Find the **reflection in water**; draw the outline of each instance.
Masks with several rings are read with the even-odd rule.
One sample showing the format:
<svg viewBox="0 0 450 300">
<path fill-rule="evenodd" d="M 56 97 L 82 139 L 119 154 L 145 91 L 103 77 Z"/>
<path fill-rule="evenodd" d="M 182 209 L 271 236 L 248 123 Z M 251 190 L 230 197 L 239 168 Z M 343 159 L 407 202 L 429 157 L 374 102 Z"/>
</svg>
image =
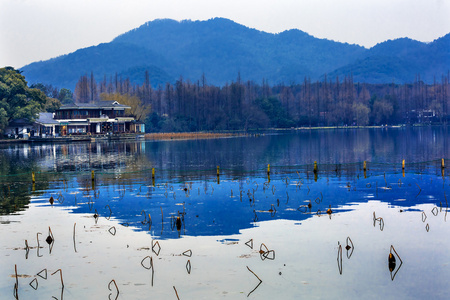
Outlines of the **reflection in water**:
<svg viewBox="0 0 450 300">
<path fill-rule="evenodd" d="M 449 185 L 448 173 L 442 173 L 439 159 L 448 157 L 446 129 L 430 128 L 412 129 L 365 130 L 301 132 L 288 135 L 237 138 L 209 141 L 106 143 L 28 146 L 8 146 L 0 150 L 2 171 L 2 214 L 0 218 L 0 253 L 5 265 L 0 271 L 0 294 L 13 293 L 21 298 L 114 299 L 174 298 L 178 292 L 182 299 L 241 298 L 276 299 L 319 298 L 374 299 L 425 298 L 444 299 L 450 291 L 447 283 L 450 273 L 448 266 L 450 243 L 446 238 L 450 232 L 447 221 Z M 22 211 L 8 203 L 8 192 L 22 202 Z M 28 160 L 31 165 L 23 170 L 12 158 Z M 33 192 L 30 171 L 36 171 L 36 182 Z M 313 161 L 318 161 L 318 171 L 314 174 Z M 401 167 L 402 158 L 407 162 L 403 174 Z M 363 160 L 369 161 L 367 170 L 363 170 Z M 219 182 L 216 173 L 218 164 L 220 168 Z M 266 172 L 270 162 L 270 178 Z M 152 168 L 157 170 L 153 181 Z M 94 181 L 90 174 L 94 168 Z"/>
<path fill-rule="evenodd" d="M 58 182 L 52 185 L 51 189 L 44 197 L 57 197 L 59 205 L 70 207 L 74 213 L 91 213 L 96 223 L 99 217 L 119 219 L 124 224 L 146 231 L 163 238 L 174 238 L 183 235 L 197 236 L 202 235 L 235 234 L 244 228 L 250 228 L 257 222 L 279 219 L 302 220 L 315 216 L 328 215 L 330 220 L 336 213 L 346 211 L 341 208 L 348 204 L 364 202 L 375 199 L 400 206 L 403 212 L 417 203 L 429 203 L 437 207 L 431 212 L 437 214 L 438 206 L 445 210 L 448 206 L 445 195 L 448 189 L 445 177 L 422 173 L 409 173 L 404 177 L 399 173 L 385 174 L 372 173 L 367 179 L 355 174 L 351 180 L 334 177 L 331 172 L 320 175 L 317 181 L 297 172 L 293 174 L 284 173 L 273 176 L 270 183 L 263 177 L 247 177 L 233 179 L 225 175 L 219 184 L 211 176 L 202 180 L 182 182 L 172 182 L 160 183 L 153 186 L 138 176 L 134 179 L 118 177 L 104 179 L 100 174 L 94 187 L 76 178 L 71 179 L 63 190 Z M 384 231 L 386 219 L 373 210 L 372 215 L 373 225 Z"/>
<path fill-rule="evenodd" d="M 107 170 L 136 171 L 155 167 L 158 172 L 171 171 L 170 175 L 179 175 L 188 172 L 214 170 L 218 167 L 232 174 L 240 175 L 243 171 L 252 172 L 265 169 L 269 163 L 275 173 L 278 166 L 289 167 L 298 167 L 312 164 L 316 160 L 320 166 L 319 170 L 332 169 L 338 170 L 344 166 L 343 171 L 349 170 L 349 164 L 366 161 L 373 164 L 392 164 L 399 165 L 403 159 L 409 164 L 450 157 L 448 148 L 449 136 L 446 127 L 422 127 L 416 128 L 364 129 L 340 129 L 299 131 L 291 134 L 269 135 L 257 137 L 240 137 L 211 140 L 110 142 L 55 144 L 22 144 L 2 145 L 0 149 L 0 171 L 1 176 L 34 171 L 76 171 Z"/>
<path fill-rule="evenodd" d="M 32 201 L 30 209 L 21 216 L 11 216 L 11 220 L 21 220 L 15 225 L 2 225 L 2 239 L 5 245 L 16 245 L 36 230 L 42 230 L 48 224 L 58 239 L 51 254 L 43 253 L 41 258 L 31 255 L 36 249 L 30 242 L 30 256 L 25 265 L 24 251 L 2 246 L 0 254 L 9 261 L 0 272 L 3 280 L 0 289 L 3 295 L 12 289 L 15 279 L 7 280 L 16 263 L 18 267 L 18 292 L 21 298 L 59 298 L 62 290 L 65 299 L 98 298 L 114 297 L 118 294 L 127 299 L 143 299 L 151 295 L 160 298 L 171 298 L 174 285 L 182 297 L 200 299 L 226 297 L 232 299 L 249 296 L 264 299 L 294 299 L 300 294 L 307 298 L 376 298 L 397 299 L 407 294 L 409 298 L 421 299 L 426 296 L 436 299 L 446 299 L 440 296 L 449 293 L 446 280 L 450 274 L 445 263 L 448 259 L 448 226 L 443 220 L 443 210 L 433 220 L 433 230 L 427 233 L 421 226 L 421 211 L 431 211 L 434 205 L 415 205 L 401 213 L 398 206 L 376 201 L 350 204 L 335 212 L 332 220 L 314 215 L 302 221 L 275 220 L 257 223 L 257 227 L 241 230 L 237 235 L 185 236 L 181 239 L 155 240 L 159 238 L 143 231 L 133 231 L 127 227 L 120 226 L 114 218 L 107 220 L 101 216 L 96 225 L 91 215 L 72 214 L 60 205 L 51 206 L 43 202 Z M 371 220 L 374 209 L 389 220 L 384 231 L 374 231 Z M 77 224 L 77 252 L 72 248 L 73 239 L 71 227 Z M 36 275 L 45 268 L 53 275 L 46 281 Z M 358 243 L 358 251 L 346 257 L 343 253 L 348 247 L 355 248 L 353 242 Z M 389 261 L 386 269 L 386 256 L 389 252 L 396 258 L 395 266 Z M 36 290 L 29 285 L 36 278 L 40 286 Z M 272 249 L 275 253 L 274 259 L 264 259 Z M 115 236 L 107 232 L 112 226 L 117 230 Z M 407 270 L 402 264 L 403 255 L 407 257 Z M 261 245 L 255 249 L 250 248 L 252 242 Z M 11 232 L 5 226 L 15 229 L 19 234 Z M 338 273 L 336 269 L 336 253 L 338 253 Z M 391 241 L 395 242 L 395 249 L 389 247 Z M 349 233 L 352 237 L 351 241 L 345 239 Z M 337 245 L 336 240 L 347 241 Z M 328 288 L 322 289 L 325 281 Z M 395 284 L 388 284 L 394 279 Z"/>
<path fill-rule="evenodd" d="M 396 275 L 400 269 L 403 263 L 403 262 L 398 254 L 395 249 L 393 245 L 391 245 L 390 250 L 388 261 L 389 270 L 391 274 L 391 280 L 393 281 Z M 400 262 L 399 266 L 397 268 L 396 265 L 396 256 Z"/>
</svg>

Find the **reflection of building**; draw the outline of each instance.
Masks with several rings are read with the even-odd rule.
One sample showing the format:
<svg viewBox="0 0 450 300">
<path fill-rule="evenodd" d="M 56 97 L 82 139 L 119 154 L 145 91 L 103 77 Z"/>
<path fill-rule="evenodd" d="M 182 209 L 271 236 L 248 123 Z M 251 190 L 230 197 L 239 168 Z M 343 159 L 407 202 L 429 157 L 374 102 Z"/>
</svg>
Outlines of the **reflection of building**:
<svg viewBox="0 0 450 300">
<path fill-rule="evenodd" d="M 123 133 L 144 133 L 144 124 L 138 122 L 132 117 L 125 117 L 125 110 L 131 107 L 120 104 L 116 101 L 99 101 L 94 103 L 86 103 L 82 104 L 72 103 L 61 106 L 55 113 L 54 119 L 59 122 L 59 133 L 63 136 L 71 134 L 88 134 Z"/>
</svg>

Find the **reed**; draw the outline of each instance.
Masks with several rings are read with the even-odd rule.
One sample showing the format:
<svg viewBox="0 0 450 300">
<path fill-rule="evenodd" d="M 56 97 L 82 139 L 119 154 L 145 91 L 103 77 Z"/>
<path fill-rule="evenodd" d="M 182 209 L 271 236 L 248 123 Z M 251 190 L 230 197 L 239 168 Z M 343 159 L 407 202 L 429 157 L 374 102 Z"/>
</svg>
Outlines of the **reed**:
<svg viewBox="0 0 450 300">
<path fill-rule="evenodd" d="M 35 278 L 28 284 L 35 290 L 39 289 L 38 288 L 38 283 L 37 278 Z"/>
<path fill-rule="evenodd" d="M 77 252 L 76 247 L 76 238 L 75 240 L 76 236 L 76 223 L 74 223 L 73 233 L 73 237 L 74 249 L 75 253 Z"/>
<path fill-rule="evenodd" d="M 63 270 L 59 269 L 57 270 L 50 275 L 52 275 L 56 274 L 58 272 L 60 273 L 60 277 L 62 288 L 64 288 L 64 284 L 63 279 L 62 271 Z"/>
<path fill-rule="evenodd" d="M 191 264 L 189 259 L 186 264 L 186 269 L 188 274 L 192 273 L 191 272 Z"/>
<path fill-rule="evenodd" d="M 342 274 L 343 269 L 342 266 L 342 247 L 339 243 L 337 258 L 338 269 L 340 274 L 341 276 Z"/>
<path fill-rule="evenodd" d="M 177 299 L 180 300 L 179 295 L 178 297 L 178 293 L 174 285 L 173 288 L 175 292 Z"/>
<path fill-rule="evenodd" d="M 117 285 L 115 280 L 114 279 L 110 281 L 108 285 L 109 292 L 110 291 L 112 291 L 111 284 L 113 283 L 116 289 L 117 295 L 116 293 L 116 298 L 114 299 L 118 299 L 120 293 Z M 111 299 L 111 294 L 109 294 L 108 299 Z"/>
<path fill-rule="evenodd" d="M 252 291 L 251 290 L 247 296 L 248 297 L 261 285 L 262 281 L 258 276 L 259 275 L 256 275 L 247 265 L 247 269 L 259 280 L 259 282 Z"/>
<path fill-rule="evenodd" d="M 183 132 L 177 133 L 171 132 L 173 133 L 149 133 L 145 134 L 145 138 L 147 139 L 158 140 L 189 139 L 208 139 L 223 138 L 237 136 L 242 136 L 245 134 L 229 133 L 223 133 L 201 132 Z"/>
<path fill-rule="evenodd" d="M 42 257 L 42 255 L 39 255 L 40 246 L 39 241 L 39 234 L 43 234 L 39 232 L 38 232 L 36 236 L 37 236 L 37 257 Z"/>
<path fill-rule="evenodd" d="M 19 299 L 18 292 L 18 278 L 17 265 L 15 265 L 15 277 L 16 281 L 14 286 L 14 290 L 13 294 L 15 299 Z"/>
</svg>

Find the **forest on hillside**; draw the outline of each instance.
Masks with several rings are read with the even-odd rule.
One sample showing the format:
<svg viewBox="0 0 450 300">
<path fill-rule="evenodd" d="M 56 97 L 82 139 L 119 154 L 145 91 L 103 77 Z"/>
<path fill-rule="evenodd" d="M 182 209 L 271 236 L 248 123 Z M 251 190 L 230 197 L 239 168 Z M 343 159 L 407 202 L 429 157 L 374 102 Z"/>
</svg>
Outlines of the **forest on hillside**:
<svg viewBox="0 0 450 300">
<path fill-rule="evenodd" d="M 81 76 L 72 95 L 75 102 L 89 102 L 101 99 L 114 99 L 133 106 L 133 115 L 139 115 L 140 120 L 146 123 L 146 130 L 151 132 L 186 131 L 246 130 L 269 128 L 288 128 L 306 126 L 352 126 L 414 124 L 431 124 L 446 123 L 449 119 L 449 106 L 450 96 L 449 73 L 432 84 L 425 84 L 418 75 L 415 81 L 409 84 L 372 84 L 353 82 L 352 76 L 340 77 L 313 82 L 306 77 L 302 83 L 270 85 L 265 79 L 261 84 L 242 80 L 238 74 L 236 80 L 223 86 L 209 85 L 205 76 L 194 82 L 186 81 L 181 77 L 173 84 L 169 83 L 152 88 L 147 71 L 142 84 L 133 84 L 130 79 L 117 76 L 104 77 L 101 81 L 95 80 L 93 74 Z"/>
</svg>

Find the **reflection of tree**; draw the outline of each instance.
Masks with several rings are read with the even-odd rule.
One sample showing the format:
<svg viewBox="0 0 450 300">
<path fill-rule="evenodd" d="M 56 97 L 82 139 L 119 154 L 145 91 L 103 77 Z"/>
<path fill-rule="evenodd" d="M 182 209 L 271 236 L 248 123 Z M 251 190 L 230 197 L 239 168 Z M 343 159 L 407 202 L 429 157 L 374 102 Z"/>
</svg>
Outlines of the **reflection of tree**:
<svg viewBox="0 0 450 300">
<path fill-rule="evenodd" d="M 386 169 L 387 163 L 400 165 L 403 158 L 407 163 L 420 162 L 449 157 L 448 142 L 448 128 L 431 127 L 393 129 L 365 129 L 313 130 L 297 131 L 292 134 L 229 138 L 211 140 L 106 142 L 34 145 L 2 145 L 0 153 L 0 188 L 1 214 L 8 213 L 22 209 L 28 204 L 32 189 L 31 172 L 36 172 L 35 191 L 47 189 L 50 181 L 63 181 L 64 176 L 76 176 L 80 187 L 91 189 L 91 170 L 95 171 L 96 184 L 134 184 L 138 181 L 152 183 L 151 169 L 156 168 L 156 184 L 175 178 L 182 182 L 198 178 L 213 178 L 216 174 L 216 167 L 220 165 L 220 174 L 237 178 L 258 172 L 264 176 L 269 163 L 271 166 L 272 180 L 276 180 L 277 174 L 292 172 L 297 179 L 296 171 L 300 172 L 301 177 L 312 176 L 312 167 L 315 160 L 319 165 L 319 179 L 326 171 L 353 177 L 361 170 L 363 161 L 368 161 L 370 169 L 374 170 L 376 166 Z"/>
<path fill-rule="evenodd" d="M 17 211 L 23 210 L 29 204 L 30 198 L 30 190 L 28 185 L 22 184 L 6 183 L 2 183 L 0 186 L 0 215 L 5 215 L 13 213 Z"/>
<path fill-rule="evenodd" d="M 31 173 L 35 171 L 36 177 L 34 188 L 38 192 L 48 188 L 50 182 L 66 180 L 70 175 L 66 171 L 75 172 L 81 187 L 88 185 L 91 189 L 90 171 L 95 170 L 97 180 L 103 180 L 108 181 L 116 176 L 119 172 L 121 179 L 132 179 L 138 176 L 145 176 L 149 174 L 135 175 L 142 170 L 152 168 L 148 158 L 140 154 L 144 151 L 143 142 L 109 142 L 107 143 L 84 143 L 32 145 L 7 145 L 0 153 L 0 214 L 9 214 L 19 210 L 23 210 L 29 203 L 33 188 Z"/>
<path fill-rule="evenodd" d="M 15 212 L 24 210 L 30 202 L 31 196 L 35 196 L 43 194 L 41 191 L 48 189 L 50 180 L 51 182 L 57 179 L 49 174 L 39 175 L 39 180 L 33 185 L 31 181 L 31 173 L 28 173 L 28 180 L 18 180 L 18 177 L 12 176 L 0 183 L 0 215 L 7 215 Z M 34 188 L 38 192 L 32 192 Z M 24 176 L 20 176 L 21 179 Z"/>
<path fill-rule="evenodd" d="M 34 189 L 38 193 L 33 193 L 33 195 L 39 195 L 41 191 L 48 189 L 49 182 L 57 180 L 61 180 L 61 174 L 43 172 L 37 163 L 41 157 L 29 154 L 29 147 L 22 147 L 12 146 L 6 151 L 0 152 L 0 215 L 15 213 L 13 212 L 24 210 L 29 203 Z M 34 171 L 36 175 L 36 181 L 33 187 L 31 175 Z"/>
<path fill-rule="evenodd" d="M 216 167 L 220 166 L 221 174 L 234 175 L 240 175 L 244 172 L 265 171 L 269 163 L 275 172 L 291 169 L 301 171 L 312 167 L 314 161 L 318 161 L 321 171 L 341 171 L 351 173 L 361 168 L 363 160 L 369 163 L 401 163 L 402 158 L 409 162 L 420 162 L 449 156 L 446 144 L 447 136 L 445 127 L 425 127 L 424 128 L 374 129 L 346 129 L 312 130 L 297 131 L 293 134 L 272 135 L 268 134 L 257 137 L 242 137 L 211 140 L 170 141 L 147 142 L 145 154 L 155 165 L 158 176 L 165 170 L 170 170 L 171 175 L 196 174 L 206 176 L 215 174 Z"/>
</svg>

